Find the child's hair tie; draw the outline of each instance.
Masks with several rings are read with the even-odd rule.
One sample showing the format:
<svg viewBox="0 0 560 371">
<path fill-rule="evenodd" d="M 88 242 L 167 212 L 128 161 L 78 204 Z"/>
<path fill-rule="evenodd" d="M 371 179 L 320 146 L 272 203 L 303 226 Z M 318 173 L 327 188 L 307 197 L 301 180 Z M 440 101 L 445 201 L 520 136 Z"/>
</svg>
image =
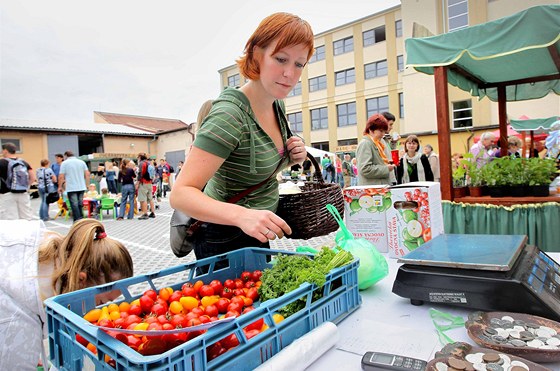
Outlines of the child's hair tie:
<svg viewBox="0 0 560 371">
<path fill-rule="evenodd" d="M 99 232 L 98 234 L 97 232 L 96 239 L 102 239 L 106 237 L 107 237 L 107 236 L 106 232 Z"/>
</svg>

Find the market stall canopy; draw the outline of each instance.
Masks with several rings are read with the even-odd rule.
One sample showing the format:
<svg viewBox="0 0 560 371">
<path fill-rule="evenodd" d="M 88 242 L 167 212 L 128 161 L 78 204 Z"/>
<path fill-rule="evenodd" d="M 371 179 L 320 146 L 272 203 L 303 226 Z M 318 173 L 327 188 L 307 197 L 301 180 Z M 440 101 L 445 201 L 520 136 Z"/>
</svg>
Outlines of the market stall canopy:
<svg viewBox="0 0 560 371">
<path fill-rule="evenodd" d="M 412 38 L 405 40 L 408 66 L 414 67 L 417 71 L 428 74 L 434 74 L 434 66 L 447 66 L 447 75 L 448 83 L 481 98 L 486 96 L 493 101 L 498 101 L 498 86 L 506 85 L 506 101 L 517 101 L 541 98 L 552 92 L 560 95 L 560 5 L 545 5 L 532 7 L 524 11 L 497 20 L 436 36 L 420 38 Z"/>
<path fill-rule="evenodd" d="M 518 132 L 527 131 L 532 131 L 536 133 L 543 133 L 556 130 L 560 130 L 560 116 L 554 116 L 549 118 L 528 119 L 524 119 L 516 120 L 512 119 L 510 122 L 512 127 Z"/>
</svg>

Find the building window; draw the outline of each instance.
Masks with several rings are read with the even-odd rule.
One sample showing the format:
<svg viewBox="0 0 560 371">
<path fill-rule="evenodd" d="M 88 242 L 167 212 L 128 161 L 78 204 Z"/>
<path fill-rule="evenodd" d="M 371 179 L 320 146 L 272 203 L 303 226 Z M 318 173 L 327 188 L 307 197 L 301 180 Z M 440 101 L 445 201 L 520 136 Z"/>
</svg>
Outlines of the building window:
<svg viewBox="0 0 560 371">
<path fill-rule="evenodd" d="M 1 146 L 7 143 L 11 143 L 15 145 L 16 147 L 16 153 L 21 153 L 21 144 L 20 139 L 10 138 L 0 138 L 0 149 L 1 147 Z"/>
<path fill-rule="evenodd" d="M 325 59 L 325 46 L 323 45 L 315 48 L 315 52 L 314 53 L 311 57 L 309 61 L 309 63 L 311 63 Z"/>
<path fill-rule="evenodd" d="M 312 143 L 312 147 L 317 149 L 329 152 L 329 142 L 320 142 L 316 143 Z"/>
<path fill-rule="evenodd" d="M 310 110 L 311 120 L 311 130 L 315 130 L 326 129 L 328 128 L 328 111 L 327 107 L 322 107 L 322 108 Z"/>
<path fill-rule="evenodd" d="M 364 68 L 365 75 L 365 79 L 370 79 L 381 76 L 386 76 L 388 73 L 387 65 L 387 61 L 386 60 L 382 60 L 382 61 L 373 62 L 365 65 Z"/>
<path fill-rule="evenodd" d="M 388 96 L 382 96 L 380 97 L 368 99 L 366 100 L 367 118 L 374 114 L 389 111 L 389 103 Z"/>
<path fill-rule="evenodd" d="M 338 126 L 340 127 L 353 125 L 357 125 L 356 116 L 356 103 L 354 102 L 342 104 L 337 105 L 337 112 Z"/>
<path fill-rule="evenodd" d="M 378 43 L 386 40 L 385 27 L 386 26 L 381 26 L 374 29 L 363 32 L 363 45 L 364 47 Z"/>
<path fill-rule="evenodd" d="M 301 112 L 292 113 L 288 114 L 287 117 L 290 124 L 290 127 L 293 132 L 303 132 L 303 127 L 302 112 L 300 111 Z"/>
<path fill-rule="evenodd" d="M 471 127 L 473 126 L 472 113 L 472 103 L 470 99 L 468 100 L 460 101 L 452 103 L 453 107 L 453 128 L 458 128 Z"/>
<path fill-rule="evenodd" d="M 396 37 L 402 37 L 402 20 L 399 20 L 395 21 L 395 29 Z"/>
<path fill-rule="evenodd" d="M 353 37 L 350 37 L 339 40 L 333 42 L 334 51 L 334 55 L 338 55 L 353 51 Z"/>
<path fill-rule="evenodd" d="M 326 89 L 327 87 L 327 82 L 326 75 L 322 75 L 314 78 L 310 78 L 309 81 L 309 91 L 311 92 Z"/>
<path fill-rule="evenodd" d="M 337 144 L 342 147 L 343 146 L 348 146 L 357 145 L 358 143 L 356 138 L 352 139 L 338 140 Z"/>
<path fill-rule="evenodd" d="M 287 96 L 290 97 L 294 96 L 298 96 L 302 94 L 301 85 L 301 81 L 299 81 L 290 92 Z"/>
<path fill-rule="evenodd" d="M 228 76 L 228 86 L 231 87 L 239 87 L 240 85 L 240 75 L 238 74 L 234 74 L 236 75 Z"/>
<path fill-rule="evenodd" d="M 403 55 L 398 55 L 397 58 L 397 67 L 399 72 L 405 71 L 404 70 L 404 60 Z"/>
<path fill-rule="evenodd" d="M 403 93 L 399 93 L 398 95 L 399 101 L 399 116 L 400 118 L 404 118 L 405 117 L 404 112 L 404 97 Z"/>
<path fill-rule="evenodd" d="M 448 0 L 448 30 L 449 32 L 467 27 L 468 27 L 468 0 Z"/>
<path fill-rule="evenodd" d="M 335 73 L 335 85 L 338 86 L 353 83 L 355 82 L 355 68 L 345 70 L 341 71 Z"/>
</svg>

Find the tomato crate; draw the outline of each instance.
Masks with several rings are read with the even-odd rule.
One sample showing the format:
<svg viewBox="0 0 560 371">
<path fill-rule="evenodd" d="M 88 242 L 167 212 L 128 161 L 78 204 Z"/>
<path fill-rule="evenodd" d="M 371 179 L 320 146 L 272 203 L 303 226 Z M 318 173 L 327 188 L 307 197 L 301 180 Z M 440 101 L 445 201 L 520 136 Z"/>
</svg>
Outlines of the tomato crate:
<svg viewBox="0 0 560 371">
<path fill-rule="evenodd" d="M 326 275 L 326 284 L 320 288 L 308 283 L 278 298 L 255 303 L 255 309 L 232 320 L 212 327 L 202 334 L 161 354 L 144 356 L 85 320 L 82 316 L 95 307 L 95 295 L 119 289 L 125 301 L 129 302 L 141 296 L 141 292 L 148 289 L 158 290 L 163 287 L 170 287 L 175 290 L 180 289 L 183 283 L 201 280 L 207 283 L 215 279 L 222 280 L 238 277 L 244 271 L 262 270 L 271 267 L 275 256 L 279 254 L 292 255 L 297 253 L 289 251 L 254 248 L 243 248 L 232 252 L 165 269 L 161 271 L 137 276 L 53 297 L 45 301 L 48 327 L 49 357 L 52 364 L 59 370 L 75 370 L 82 369 L 92 363 L 96 370 L 251 370 L 262 364 L 298 338 L 327 321 L 338 323 L 359 307 L 362 301 L 358 288 L 357 270 L 360 262 L 356 260 L 345 266 L 334 269 Z M 206 350 L 213 344 L 231 334 L 236 334 L 240 344 L 212 360 L 207 360 Z M 279 323 L 274 322 L 273 315 L 285 306 L 300 299 L 304 299 L 305 307 Z M 243 328 L 262 317 L 269 328 L 249 339 L 244 335 Z M 96 346 L 97 356 L 76 340 L 77 333 Z M 323 294 L 319 299 L 312 297 L 317 293 Z M 109 356 L 112 364 L 105 362 Z"/>
</svg>

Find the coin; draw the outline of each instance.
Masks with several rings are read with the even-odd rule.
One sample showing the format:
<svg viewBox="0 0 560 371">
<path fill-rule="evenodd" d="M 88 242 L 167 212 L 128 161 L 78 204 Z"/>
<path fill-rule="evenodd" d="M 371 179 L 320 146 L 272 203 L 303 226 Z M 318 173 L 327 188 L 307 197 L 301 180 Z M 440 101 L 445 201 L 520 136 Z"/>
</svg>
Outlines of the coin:
<svg viewBox="0 0 560 371">
<path fill-rule="evenodd" d="M 501 358 L 498 353 L 485 353 L 482 358 L 483 358 L 484 361 L 488 363 L 495 363 L 502 359 Z"/>
<path fill-rule="evenodd" d="M 449 357 L 447 360 L 448 365 L 458 370 L 465 370 L 467 365 L 467 362 L 463 360 L 453 357 Z"/>
</svg>

